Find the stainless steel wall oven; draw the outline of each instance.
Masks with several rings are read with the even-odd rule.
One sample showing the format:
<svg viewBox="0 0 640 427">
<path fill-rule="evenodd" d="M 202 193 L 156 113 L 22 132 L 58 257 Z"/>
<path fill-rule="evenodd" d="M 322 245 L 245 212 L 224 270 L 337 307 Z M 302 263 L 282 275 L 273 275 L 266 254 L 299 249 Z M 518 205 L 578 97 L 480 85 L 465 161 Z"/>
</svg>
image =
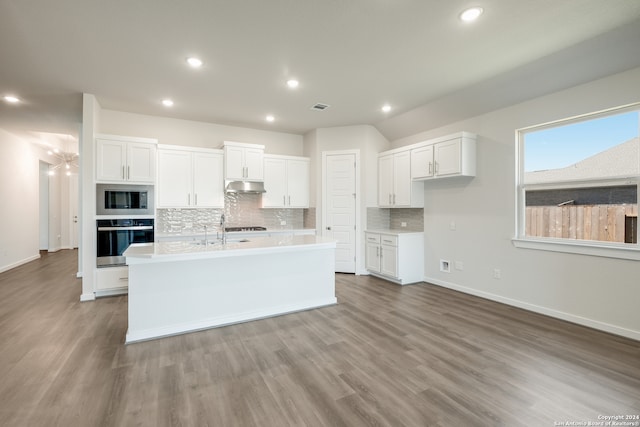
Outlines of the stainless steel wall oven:
<svg viewBox="0 0 640 427">
<path fill-rule="evenodd" d="M 154 219 L 102 219 L 97 221 L 97 268 L 119 266 L 125 265 L 125 258 L 122 254 L 131 243 L 150 243 L 154 241 Z"/>
</svg>

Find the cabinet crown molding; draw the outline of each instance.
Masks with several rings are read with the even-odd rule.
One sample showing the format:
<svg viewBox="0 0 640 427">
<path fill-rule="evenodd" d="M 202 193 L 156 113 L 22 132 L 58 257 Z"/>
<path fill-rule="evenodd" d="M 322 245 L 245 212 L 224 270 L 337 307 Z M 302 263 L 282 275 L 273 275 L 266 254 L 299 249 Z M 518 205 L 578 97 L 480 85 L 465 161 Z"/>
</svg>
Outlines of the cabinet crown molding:
<svg viewBox="0 0 640 427">
<path fill-rule="evenodd" d="M 377 155 L 383 156 L 417 148 L 438 143 L 455 139 L 462 138 L 476 140 L 477 138 L 477 134 L 465 131 L 461 131 L 456 133 L 447 135 L 418 142 L 413 144 L 407 145 L 382 152 Z"/>
</svg>

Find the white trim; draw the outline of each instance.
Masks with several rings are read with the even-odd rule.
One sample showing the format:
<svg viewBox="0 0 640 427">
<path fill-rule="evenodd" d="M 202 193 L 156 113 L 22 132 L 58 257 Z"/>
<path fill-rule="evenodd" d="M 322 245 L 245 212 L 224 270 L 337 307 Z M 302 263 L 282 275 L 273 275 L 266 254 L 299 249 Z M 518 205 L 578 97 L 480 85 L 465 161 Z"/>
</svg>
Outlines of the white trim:
<svg viewBox="0 0 640 427">
<path fill-rule="evenodd" d="M 428 283 L 462 292 L 468 294 L 505 304 L 566 321 L 635 340 L 640 342 L 640 331 L 637 331 L 576 315 L 521 301 L 486 292 L 481 291 L 432 278 L 425 277 L 424 281 Z"/>
<path fill-rule="evenodd" d="M 541 130 L 556 127 L 561 124 L 571 124 L 585 121 L 589 118 L 594 119 L 610 116 L 616 114 L 620 114 L 633 111 L 640 108 L 640 102 L 633 103 L 624 105 L 578 115 L 567 118 L 560 119 L 540 124 L 528 126 L 523 128 L 517 129 L 515 133 L 522 132 L 527 132 L 533 130 Z"/>
<path fill-rule="evenodd" d="M 92 291 L 91 293 L 85 293 L 81 294 L 80 299 L 81 302 L 91 301 L 95 300 L 95 295 Z"/>
<path fill-rule="evenodd" d="M 41 257 L 39 253 L 38 254 L 21 260 L 11 264 L 5 265 L 7 266 L 0 267 L 0 273 L 10 270 L 19 266 L 30 262 L 40 258 Z"/>
<path fill-rule="evenodd" d="M 214 154 L 224 154 L 224 150 L 220 149 L 212 148 L 205 148 L 201 147 L 185 146 L 165 144 L 157 144 L 157 150 L 181 151 L 194 152 L 204 152 Z"/>
<path fill-rule="evenodd" d="M 555 252 L 567 253 L 631 260 L 640 261 L 640 248 L 634 244 L 616 244 L 604 242 L 588 241 L 575 241 L 567 239 L 555 239 L 515 238 L 511 240 L 515 247 L 519 248 L 550 251 Z M 622 245 L 628 245 L 623 247 Z"/>
<path fill-rule="evenodd" d="M 117 288 L 102 290 L 98 290 L 94 292 L 95 300 L 95 298 L 106 297 L 110 296 L 127 295 L 128 293 L 128 287 L 121 287 Z"/>
<path fill-rule="evenodd" d="M 129 136 L 116 135 L 108 134 L 94 134 L 94 140 L 97 139 L 108 140 L 112 141 L 133 142 L 137 142 L 154 144 L 158 145 L 158 140 L 154 138 L 135 137 Z"/>
</svg>

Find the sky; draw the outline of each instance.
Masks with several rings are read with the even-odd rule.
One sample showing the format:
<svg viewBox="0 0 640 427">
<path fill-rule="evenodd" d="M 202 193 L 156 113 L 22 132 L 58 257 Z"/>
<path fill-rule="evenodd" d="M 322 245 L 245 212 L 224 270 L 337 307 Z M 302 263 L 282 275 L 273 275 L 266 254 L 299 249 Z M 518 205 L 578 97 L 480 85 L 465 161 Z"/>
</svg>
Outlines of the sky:
<svg viewBox="0 0 640 427">
<path fill-rule="evenodd" d="M 638 136 L 640 131 L 640 112 L 634 111 L 582 122 L 529 133 L 525 135 L 525 171 L 532 171 L 562 168 L 576 163 L 588 157 Z"/>
</svg>

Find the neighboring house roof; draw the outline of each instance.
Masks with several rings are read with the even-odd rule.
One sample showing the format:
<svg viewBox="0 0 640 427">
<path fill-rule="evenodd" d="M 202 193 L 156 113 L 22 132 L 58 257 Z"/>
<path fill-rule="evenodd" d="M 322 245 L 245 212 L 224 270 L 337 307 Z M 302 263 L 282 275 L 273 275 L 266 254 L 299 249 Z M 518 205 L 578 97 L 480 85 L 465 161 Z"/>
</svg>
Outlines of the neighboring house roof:
<svg viewBox="0 0 640 427">
<path fill-rule="evenodd" d="M 624 177 L 636 175 L 640 175 L 640 145 L 639 138 L 637 137 L 603 151 L 567 167 L 555 169 L 527 172 L 525 172 L 525 184 L 537 184 L 568 181 L 591 180 L 589 179 Z"/>
</svg>

